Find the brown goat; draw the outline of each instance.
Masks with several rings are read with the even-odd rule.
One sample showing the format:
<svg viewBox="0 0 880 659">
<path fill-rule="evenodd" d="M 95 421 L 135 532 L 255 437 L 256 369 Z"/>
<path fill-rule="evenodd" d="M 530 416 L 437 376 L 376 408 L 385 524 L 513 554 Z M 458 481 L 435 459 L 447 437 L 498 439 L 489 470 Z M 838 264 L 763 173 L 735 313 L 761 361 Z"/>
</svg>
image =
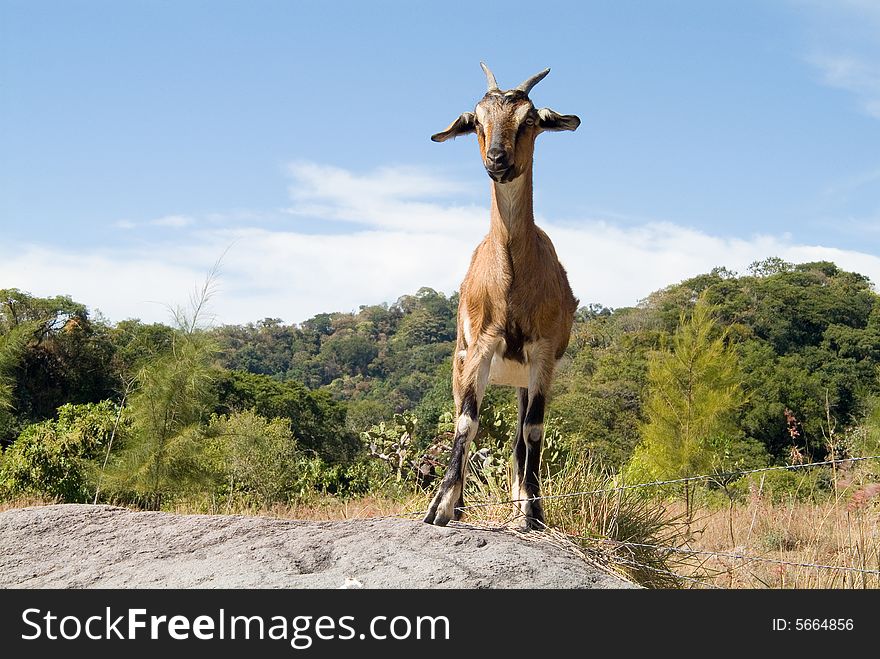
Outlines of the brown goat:
<svg viewBox="0 0 880 659">
<path fill-rule="evenodd" d="M 476 133 L 484 166 L 491 179 L 490 231 L 475 251 L 460 290 L 456 348 L 453 364 L 453 389 L 457 422 L 451 455 L 446 472 L 423 521 L 442 526 L 461 516 L 468 450 L 478 428 L 479 408 L 488 383 L 517 387 L 518 394 L 518 417 L 513 453 L 512 499 L 517 501 L 528 528 L 544 527 L 539 480 L 545 402 L 556 364 L 566 350 L 577 303 L 550 239 L 534 222 L 532 173 L 535 140 L 542 131 L 575 130 L 580 123 L 578 117 L 535 108 L 528 96 L 532 88 L 549 72 L 549 68 L 509 91 L 500 90 L 491 71 L 481 62 L 489 88 L 473 112 L 465 112 L 445 130 L 431 137 L 436 143 L 468 133 Z"/>
</svg>

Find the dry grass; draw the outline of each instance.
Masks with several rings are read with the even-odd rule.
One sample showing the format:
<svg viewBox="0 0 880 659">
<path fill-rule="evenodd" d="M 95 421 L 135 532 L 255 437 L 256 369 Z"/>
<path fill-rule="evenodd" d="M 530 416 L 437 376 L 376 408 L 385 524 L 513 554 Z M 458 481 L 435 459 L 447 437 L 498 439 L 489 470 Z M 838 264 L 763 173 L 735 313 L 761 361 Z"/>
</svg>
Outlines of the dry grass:
<svg viewBox="0 0 880 659">
<path fill-rule="evenodd" d="M 547 498 L 542 502 L 549 527 L 544 537 L 564 538 L 570 543 L 574 542 L 593 564 L 600 565 L 644 586 L 655 588 L 672 588 L 687 583 L 687 575 L 682 579 L 678 566 L 685 558 L 645 546 L 622 545 L 627 542 L 660 545 L 678 544 L 681 528 L 676 514 L 670 514 L 665 503 L 639 497 L 632 491 L 614 491 L 615 480 L 589 463 L 570 461 L 550 476 L 545 477 L 542 493 Z M 465 520 L 485 526 L 518 526 L 524 521 L 515 504 L 507 503 L 511 496 L 506 487 L 508 476 L 484 474 L 482 479 L 471 478 L 465 503 L 476 506 L 465 510 Z M 591 496 L 566 497 L 570 492 L 602 492 Z M 479 471 L 477 465 L 472 464 L 471 474 Z M 480 502 L 499 503 L 482 507 Z"/>
<path fill-rule="evenodd" d="M 722 556 L 698 555 L 704 558 L 701 569 L 691 571 L 703 581 L 726 588 L 880 588 L 880 523 L 880 506 L 853 506 L 843 501 L 830 500 L 819 504 L 800 502 L 774 503 L 754 497 L 749 503 L 736 505 L 730 510 L 701 509 L 688 548 L 708 552 L 720 552 L 789 563 L 804 563 L 876 571 L 872 574 L 848 570 L 836 570 Z"/>
<path fill-rule="evenodd" d="M 421 496 L 405 500 L 389 497 L 369 495 L 361 498 L 345 500 L 330 496 L 317 497 L 305 503 L 289 504 L 277 504 L 269 507 L 248 505 L 218 506 L 197 502 L 179 502 L 164 511 L 179 514 L 223 514 L 320 521 L 368 518 L 388 516 L 407 516 L 410 512 L 424 509 Z M 0 502 L 0 512 L 27 507 L 54 505 L 61 502 L 35 497 L 22 497 L 12 500 Z M 112 503 L 133 510 L 143 510 L 136 506 L 123 503 Z"/>
<path fill-rule="evenodd" d="M 219 505 L 183 503 L 175 505 L 171 511 L 180 514 L 224 514 L 318 521 L 357 519 L 405 515 L 409 512 L 420 509 L 421 497 L 402 499 L 378 495 L 369 495 L 355 499 L 342 499 L 328 495 L 316 497 L 305 502 L 288 504 L 276 504 L 268 507 L 242 504 L 228 505 Z"/>
<path fill-rule="evenodd" d="M 0 501 L 0 513 L 8 510 L 36 506 L 41 506 L 52 505 L 58 502 L 36 497 L 21 497 L 6 501 Z"/>
</svg>

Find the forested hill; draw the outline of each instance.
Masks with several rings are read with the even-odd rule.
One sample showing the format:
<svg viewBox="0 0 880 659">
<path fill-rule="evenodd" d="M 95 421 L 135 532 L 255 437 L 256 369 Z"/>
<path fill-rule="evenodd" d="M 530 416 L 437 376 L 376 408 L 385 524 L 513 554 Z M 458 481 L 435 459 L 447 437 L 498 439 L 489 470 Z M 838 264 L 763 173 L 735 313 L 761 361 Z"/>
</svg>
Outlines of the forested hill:
<svg viewBox="0 0 880 659">
<path fill-rule="evenodd" d="M 73 407 L 88 404 L 133 408 L 129 420 L 135 436 L 177 438 L 184 428 L 200 428 L 204 436 L 213 423 L 242 423 L 241 413 L 251 413 L 251 425 L 279 420 L 300 448 L 307 448 L 328 464 L 347 464 L 364 452 L 364 432 L 380 422 L 409 424 L 419 444 L 426 447 L 444 428 L 452 407 L 450 377 L 458 298 L 424 288 L 389 305 L 364 306 L 354 313 L 322 313 L 300 324 L 285 324 L 277 319 L 186 332 L 185 328 L 127 320 L 114 323 L 91 316 L 84 302 L 64 297 L 38 298 L 14 289 L 0 291 L 0 440 L 7 449 L 44 432 L 51 424 L 83 422 Z M 731 418 L 724 432 L 765 451 L 770 460 L 785 459 L 792 448 L 815 457 L 825 454 L 828 435 L 857 423 L 877 389 L 880 358 L 880 303 L 869 279 L 828 262 L 793 264 L 769 258 L 740 275 L 720 268 L 655 292 L 634 307 L 611 309 L 596 304 L 580 308 L 548 411 L 549 425 L 568 445 L 615 469 L 628 461 L 646 430 L 650 397 L 665 385 L 657 356 L 673 349 L 698 300 L 709 309 L 705 340 L 719 339 L 735 361 L 724 377 L 733 378 L 739 400 L 726 414 Z M 513 399 L 509 388 L 490 388 L 483 413 L 485 431 L 507 432 Z M 181 405 L 179 426 L 170 427 L 147 417 L 145 397 L 151 390 L 156 399 Z"/>
<path fill-rule="evenodd" d="M 869 279 L 826 262 L 794 265 L 773 258 L 755 265 L 742 277 L 720 268 L 656 292 L 635 307 L 611 309 L 596 304 L 579 309 L 567 355 L 558 379 L 550 414 L 560 417 L 567 431 L 580 435 L 591 447 L 616 461 L 626 458 L 637 440 L 641 403 L 646 393 L 647 355 L 676 330 L 682 313 L 687 313 L 701 293 L 705 293 L 739 358 L 747 402 L 740 418 L 742 429 L 777 454 L 791 445 L 791 417 L 809 440 L 821 445 L 822 426 L 828 422 L 826 406 L 840 427 L 852 421 L 862 399 L 877 391 L 880 356 L 880 303 Z M 450 358 L 454 346 L 457 299 L 424 287 L 414 295 L 405 295 L 389 306 L 364 306 L 356 313 L 323 313 L 296 327 L 271 319 L 245 326 L 225 326 L 215 331 L 224 349 L 224 367 L 305 383 L 311 388 L 326 388 L 347 405 L 349 423 L 356 430 L 406 410 L 416 410 L 416 416 L 432 423 L 450 405 Z M 502 388 L 491 400 L 503 401 L 511 395 Z"/>
</svg>

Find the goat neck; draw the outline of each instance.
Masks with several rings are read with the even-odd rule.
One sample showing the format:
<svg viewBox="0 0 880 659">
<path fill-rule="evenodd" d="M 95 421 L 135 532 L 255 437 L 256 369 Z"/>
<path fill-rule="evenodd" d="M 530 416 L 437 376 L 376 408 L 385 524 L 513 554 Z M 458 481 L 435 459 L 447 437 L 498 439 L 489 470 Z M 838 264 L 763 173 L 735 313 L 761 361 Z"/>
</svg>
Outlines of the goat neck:
<svg viewBox="0 0 880 659">
<path fill-rule="evenodd" d="M 528 244 L 535 229 L 533 210 L 532 168 L 530 167 L 518 177 L 507 183 L 491 182 L 491 226 L 490 233 L 496 242 L 509 247 L 523 246 Z"/>
</svg>

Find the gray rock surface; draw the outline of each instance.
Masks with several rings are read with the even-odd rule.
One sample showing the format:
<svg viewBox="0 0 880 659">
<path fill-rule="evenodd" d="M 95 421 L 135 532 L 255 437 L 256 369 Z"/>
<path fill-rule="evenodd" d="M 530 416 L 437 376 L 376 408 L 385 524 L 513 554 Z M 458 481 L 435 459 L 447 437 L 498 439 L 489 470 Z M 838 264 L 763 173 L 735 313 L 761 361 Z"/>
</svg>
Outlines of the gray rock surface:
<svg viewBox="0 0 880 659">
<path fill-rule="evenodd" d="M 236 516 L 180 515 L 156 512 L 137 512 L 111 506 L 57 505 L 8 510 L 0 514 L 0 587 L 47 588 L 328 588 L 353 587 L 376 588 L 626 588 L 634 585 L 589 563 L 575 552 L 536 533 L 524 534 L 511 530 L 486 529 L 462 524 L 441 528 L 406 519 L 390 518 L 319 522 Z"/>
</svg>

